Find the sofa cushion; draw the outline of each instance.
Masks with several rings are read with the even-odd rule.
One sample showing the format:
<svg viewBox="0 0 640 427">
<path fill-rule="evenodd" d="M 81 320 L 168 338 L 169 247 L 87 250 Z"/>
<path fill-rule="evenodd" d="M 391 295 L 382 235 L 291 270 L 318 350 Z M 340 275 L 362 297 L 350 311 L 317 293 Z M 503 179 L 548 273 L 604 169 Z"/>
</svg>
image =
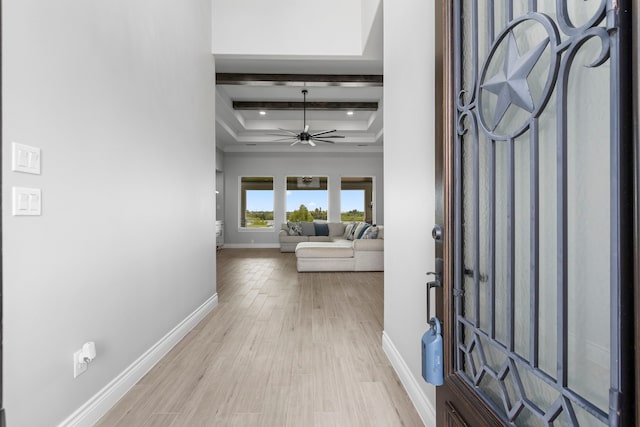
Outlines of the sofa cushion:
<svg viewBox="0 0 640 427">
<path fill-rule="evenodd" d="M 302 234 L 302 227 L 300 223 L 294 222 L 287 222 L 287 229 L 289 236 L 301 236 Z"/>
<path fill-rule="evenodd" d="M 317 236 L 308 236 L 308 241 L 311 242 L 331 242 L 335 240 L 330 236 L 319 236 L 315 235 Z"/>
<path fill-rule="evenodd" d="M 302 235 L 305 236 L 314 236 L 316 235 L 314 223 L 312 222 L 300 222 L 299 224 L 301 225 L 302 231 Z"/>
<path fill-rule="evenodd" d="M 297 258 L 350 258 L 354 256 L 353 246 L 351 242 L 343 241 L 338 241 L 334 242 L 304 242 L 297 245 L 295 253 Z"/>
<path fill-rule="evenodd" d="M 315 234 L 317 236 L 329 236 L 329 224 L 325 223 L 320 223 L 314 222 Z"/>
<path fill-rule="evenodd" d="M 353 242 L 353 247 L 355 251 L 368 251 L 366 252 L 375 251 L 384 251 L 384 241 L 381 239 L 358 239 Z"/>
<path fill-rule="evenodd" d="M 299 236 L 281 235 L 279 239 L 281 243 L 293 243 L 306 242 L 310 239 L 309 238 L 308 236 Z"/>
<path fill-rule="evenodd" d="M 345 228 L 346 224 L 342 223 L 328 223 L 329 231 L 329 236 L 343 236 L 345 231 Z"/>
</svg>

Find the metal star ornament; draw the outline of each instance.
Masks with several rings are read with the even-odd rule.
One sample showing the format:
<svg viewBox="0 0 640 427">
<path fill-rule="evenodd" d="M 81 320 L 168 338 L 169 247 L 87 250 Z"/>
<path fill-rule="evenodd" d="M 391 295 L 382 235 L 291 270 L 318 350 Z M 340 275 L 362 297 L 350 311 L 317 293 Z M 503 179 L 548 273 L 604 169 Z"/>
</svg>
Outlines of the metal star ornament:
<svg viewBox="0 0 640 427">
<path fill-rule="evenodd" d="M 520 56 L 516 40 L 512 32 L 508 34 L 507 49 L 503 66 L 500 71 L 484 83 L 481 87 L 497 95 L 498 99 L 496 105 L 494 117 L 493 130 L 496 128 L 504 116 L 510 105 L 515 105 L 525 110 L 530 113 L 534 111 L 534 105 L 527 77 L 535 66 L 549 42 L 549 38 L 545 39 L 535 47 L 522 56 Z"/>
</svg>

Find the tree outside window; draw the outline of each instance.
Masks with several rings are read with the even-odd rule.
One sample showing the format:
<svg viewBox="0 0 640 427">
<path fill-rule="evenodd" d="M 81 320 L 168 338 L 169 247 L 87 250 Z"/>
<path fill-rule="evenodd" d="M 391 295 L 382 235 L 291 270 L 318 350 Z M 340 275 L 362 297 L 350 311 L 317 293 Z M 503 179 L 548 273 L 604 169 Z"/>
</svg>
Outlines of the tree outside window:
<svg viewBox="0 0 640 427">
<path fill-rule="evenodd" d="M 327 221 L 328 199 L 328 178 L 315 176 L 300 176 L 298 177 L 287 177 L 286 194 L 286 204 L 287 220 L 292 222 L 305 221 L 313 222 L 314 221 Z"/>
<path fill-rule="evenodd" d="M 241 177 L 240 188 L 240 201 L 241 205 L 240 214 L 240 227 L 256 229 L 265 228 L 272 228 L 274 223 L 274 202 L 273 177 Z"/>
<path fill-rule="evenodd" d="M 373 221 L 373 177 L 343 177 L 341 180 L 341 221 L 346 222 L 362 221 L 372 223 Z"/>
</svg>

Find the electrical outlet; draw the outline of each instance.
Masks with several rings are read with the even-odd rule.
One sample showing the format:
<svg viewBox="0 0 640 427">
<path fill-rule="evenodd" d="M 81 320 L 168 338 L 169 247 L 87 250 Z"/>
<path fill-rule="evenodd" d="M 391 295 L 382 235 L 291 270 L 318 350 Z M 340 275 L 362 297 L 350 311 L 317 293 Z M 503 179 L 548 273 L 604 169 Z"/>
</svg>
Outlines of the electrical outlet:
<svg viewBox="0 0 640 427">
<path fill-rule="evenodd" d="M 74 378 L 76 378 L 83 373 L 88 369 L 88 363 L 80 360 L 81 359 L 82 349 L 77 351 L 76 351 L 73 356 L 73 362 Z"/>
</svg>

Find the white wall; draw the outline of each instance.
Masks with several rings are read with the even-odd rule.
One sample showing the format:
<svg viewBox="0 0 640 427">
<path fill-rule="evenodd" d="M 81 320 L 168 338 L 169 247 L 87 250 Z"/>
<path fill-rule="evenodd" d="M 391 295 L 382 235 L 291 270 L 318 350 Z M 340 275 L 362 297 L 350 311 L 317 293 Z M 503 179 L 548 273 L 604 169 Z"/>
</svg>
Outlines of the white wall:
<svg viewBox="0 0 640 427">
<path fill-rule="evenodd" d="M 225 177 L 225 245 L 259 245 L 279 247 L 278 235 L 279 225 L 285 222 L 285 210 L 286 176 L 308 175 L 328 177 L 329 195 L 329 206 L 328 213 L 330 221 L 340 221 L 340 187 L 341 177 L 370 176 L 374 177 L 374 195 L 376 207 L 375 220 L 378 224 L 384 224 L 383 165 L 382 155 L 378 153 L 358 154 L 360 153 L 324 154 L 310 152 L 306 154 L 260 153 L 255 154 L 237 153 L 225 153 L 224 173 Z M 274 218 L 276 226 L 272 231 L 239 231 L 239 180 L 240 176 L 274 176 L 274 197 L 277 203 L 274 207 Z"/>
<path fill-rule="evenodd" d="M 369 37 L 375 19 L 378 12 L 382 7 L 382 0 L 361 0 L 362 38 L 362 42 L 363 48 L 365 47 Z"/>
<path fill-rule="evenodd" d="M 99 2 L 79 0 L 4 0 L 3 5 L 3 152 L 4 394 L 8 425 L 38 427 L 58 424 L 87 401 L 216 292 L 215 277 L 214 196 L 215 180 L 214 117 L 214 69 L 211 54 L 211 13 L 209 0 L 173 1 L 116 0 Z M 11 186 L 41 187 L 44 213 L 38 217 L 12 217 L 11 212 Z M 11 172 L 10 164 L 12 140 L 42 148 L 42 174 L 38 176 Z M 98 356 L 86 373 L 74 380 L 72 373 L 72 354 L 87 340 L 96 341 Z"/>
<path fill-rule="evenodd" d="M 324 56 L 325 55 L 362 55 L 361 0 L 325 0 L 317 2 L 294 0 L 281 0 L 277 2 L 258 0 L 213 0 L 214 15 L 213 50 L 215 54 Z"/>
<path fill-rule="evenodd" d="M 384 330 L 387 354 L 391 354 L 392 361 L 426 425 L 435 425 L 435 393 L 433 387 L 426 384 L 421 378 L 421 336 L 426 330 L 425 283 L 427 271 L 433 271 L 435 251 L 431 230 L 435 220 L 434 209 L 434 107 L 434 3 L 418 0 L 396 0 L 384 2 L 384 64 L 385 76 L 384 97 L 385 135 L 384 158 L 385 194 L 385 291 Z"/>
</svg>

